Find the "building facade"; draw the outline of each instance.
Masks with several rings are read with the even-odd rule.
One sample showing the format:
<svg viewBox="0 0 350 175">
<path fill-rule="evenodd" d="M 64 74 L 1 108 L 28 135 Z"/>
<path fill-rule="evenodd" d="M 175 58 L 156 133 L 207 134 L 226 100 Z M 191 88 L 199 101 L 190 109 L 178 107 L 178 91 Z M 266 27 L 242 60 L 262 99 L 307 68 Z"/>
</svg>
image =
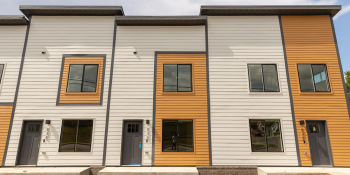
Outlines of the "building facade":
<svg viewBox="0 0 350 175">
<path fill-rule="evenodd" d="M 1 84 L 1 118 L 2 130 L 0 152 L 3 157 L 2 166 L 32 165 L 37 166 L 181 166 L 214 165 L 292 166 L 350 166 L 350 161 L 346 147 L 347 143 L 345 130 L 349 127 L 349 110 L 344 81 L 332 19 L 342 6 L 201 6 L 200 16 L 125 16 L 121 6 L 19 6 L 28 20 L 21 16 L 22 25 L 14 25 L 7 21 L 0 25 L 1 48 L 0 63 L 6 65 Z"/>
</svg>

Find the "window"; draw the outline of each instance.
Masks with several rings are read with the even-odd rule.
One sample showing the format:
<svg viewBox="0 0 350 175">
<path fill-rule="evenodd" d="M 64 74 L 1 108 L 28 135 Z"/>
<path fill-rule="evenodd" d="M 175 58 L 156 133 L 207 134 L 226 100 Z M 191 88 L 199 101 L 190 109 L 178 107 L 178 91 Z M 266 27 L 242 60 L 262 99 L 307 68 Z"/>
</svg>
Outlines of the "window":
<svg viewBox="0 0 350 175">
<path fill-rule="evenodd" d="M 2 78 L 5 65 L 4 64 L 0 64 L 0 85 L 2 82 Z"/>
<path fill-rule="evenodd" d="M 309 124 L 309 132 L 312 133 L 320 133 L 320 125 L 318 124 Z"/>
<path fill-rule="evenodd" d="M 67 89 L 67 92 L 96 92 L 97 79 L 98 71 L 98 65 L 84 64 L 71 64 L 70 66 L 69 73 Z"/>
<path fill-rule="evenodd" d="M 138 133 L 139 131 L 139 124 L 128 124 L 128 133 Z"/>
<path fill-rule="evenodd" d="M 63 120 L 62 123 L 61 139 L 60 144 L 60 152 L 90 152 L 91 148 L 92 131 L 93 125 L 93 120 Z"/>
<path fill-rule="evenodd" d="M 327 74 L 326 65 L 322 64 L 298 64 L 298 69 L 300 86 L 301 92 L 330 92 L 330 88 L 329 86 Z"/>
<path fill-rule="evenodd" d="M 42 125 L 38 124 L 29 124 L 27 133 L 39 133 L 40 129 L 40 126 Z"/>
<path fill-rule="evenodd" d="M 163 120 L 163 124 L 162 143 L 162 151 L 165 152 L 192 152 L 194 151 L 193 140 L 193 120 Z"/>
<path fill-rule="evenodd" d="M 192 73 L 191 68 L 192 70 L 192 65 L 182 64 L 164 64 L 163 71 L 163 92 L 191 92 L 192 90 Z"/>
<path fill-rule="evenodd" d="M 250 88 L 250 92 L 279 92 L 279 87 L 278 83 L 277 70 L 276 65 L 272 64 L 250 64 L 248 65 L 248 69 Z"/>
<path fill-rule="evenodd" d="M 250 120 L 250 128 L 251 142 L 252 152 L 283 152 L 282 134 L 281 133 L 280 120 Z"/>
</svg>

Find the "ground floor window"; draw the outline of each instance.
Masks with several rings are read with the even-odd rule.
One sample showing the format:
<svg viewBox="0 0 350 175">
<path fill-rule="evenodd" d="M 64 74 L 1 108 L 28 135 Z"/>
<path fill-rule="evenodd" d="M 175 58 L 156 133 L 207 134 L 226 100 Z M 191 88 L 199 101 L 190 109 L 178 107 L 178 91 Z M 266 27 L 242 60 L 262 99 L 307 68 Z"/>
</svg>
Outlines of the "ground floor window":
<svg viewBox="0 0 350 175">
<path fill-rule="evenodd" d="M 59 152 L 90 152 L 91 148 L 92 133 L 93 125 L 93 120 L 64 120 L 63 119 L 62 124 L 60 146 Z"/>
<path fill-rule="evenodd" d="M 249 120 L 250 126 L 250 130 L 251 142 L 252 152 L 283 152 L 282 134 L 281 129 L 280 120 Z"/>
<path fill-rule="evenodd" d="M 162 129 L 163 127 L 162 136 L 162 151 L 165 152 L 194 152 L 193 135 L 193 120 L 163 120 L 163 124 Z"/>
</svg>

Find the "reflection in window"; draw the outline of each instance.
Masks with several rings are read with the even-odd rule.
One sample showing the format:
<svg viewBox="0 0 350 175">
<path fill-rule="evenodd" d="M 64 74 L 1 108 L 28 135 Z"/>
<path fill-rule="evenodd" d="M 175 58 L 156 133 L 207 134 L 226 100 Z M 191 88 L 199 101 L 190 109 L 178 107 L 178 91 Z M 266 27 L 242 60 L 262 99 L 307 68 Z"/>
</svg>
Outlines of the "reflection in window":
<svg viewBox="0 0 350 175">
<path fill-rule="evenodd" d="M 163 127 L 162 138 L 162 151 L 165 152 L 192 152 L 194 151 L 193 138 L 193 120 L 163 120 L 163 124 L 162 129 Z"/>
<path fill-rule="evenodd" d="M 27 133 L 39 133 L 40 131 L 40 126 L 42 125 L 38 124 L 30 124 L 28 125 L 28 129 Z"/>
<path fill-rule="evenodd" d="M 278 81 L 276 65 L 272 64 L 271 65 L 267 64 L 249 64 L 248 67 L 249 78 L 250 84 L 250 92 L 279 92 L 279 88 Z"/>
<path fill-rule="evenodd" d="M 312 133 L 320 133 L 320 125 L 318 124 L 309 124 L 309 132 Z"/>
<path fill-rule="evenodd" d="M 250 130 L 251 140 L 252 152 L 283 152 L 282 133 L 281 134 L 280 120 L 250 120 Z"/>
<path fill-rule="evenodd" d="M 71 64 L 70 66 L 69 73 L 67 89 L 67 92 L 96 92 L 97 79 L 98 71 L 98 65 L 82 64 Z"/>
<path fill-rule="evenodd" d="M 1 82 L 3 74 L 5 64 L 4 66 L 4 64 L 0 64 L 0 86 L 2 82 Z"/>
<path fill-rule="evenodd" d="M 300 86 L 301 92 L 330 92 L 330 90 L 327 75 L 326 65 L 320 64 L 313 64 L 315 65 L 309 64 L 298 64 L 298 69 Z"/>
<path fill-rule="evenodd" d="M 60 145 L 60 152 L 90 152 L 91 148 L 92 128 L 93 124 L 93 120 L 63 120 L 62 123 L 62 127 Z"/>
<path fill-rule="evenodd" d="M 176 64 L 164 64 L 163 71 L 163 91 L 166 92 L 191 92 L 192 90 L 192 76 L 191 69 L 192 65 Z"/>
<path fill-rule="evenodd" d="M 139 131 L 139 124 L 128 124 L 128 132 L 131 133 L 138 133 Z"/>
</svg>

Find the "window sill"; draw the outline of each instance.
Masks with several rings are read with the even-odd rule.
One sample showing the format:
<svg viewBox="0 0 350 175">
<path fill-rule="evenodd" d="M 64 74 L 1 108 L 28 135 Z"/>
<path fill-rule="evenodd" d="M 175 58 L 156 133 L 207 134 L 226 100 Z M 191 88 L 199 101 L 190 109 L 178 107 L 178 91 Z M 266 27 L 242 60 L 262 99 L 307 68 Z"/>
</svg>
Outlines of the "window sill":
<svg viewBox="0 0 350 175">
<path fill-rule="evenodd" d="M 333 95 L 333 91 L 329 92 L 299 92 L 300 95 Z"/>
<path fill-rule="evenodd" d="M 250 155 L 269 155 L 273 154 L 280 155 L 284 155 L 287 153 L 285 152 L 250 152 Z"/>
<path fill-rule="evenodd" d="M 90 152 L 58 152 L 58 154 L 67 155 L 72 155 L 70 154 L 79 155 L 91 155 L 94 153 Z"/>
<path fill-rule="evenodd" d="M 280 92 L 248 92 L 249 95 L 281 95 L 282 94 L 281 90 Z"/>
<path fill-rule="evenodd" d="M 64 95 L 96 95 L 97 94 L 97 90 L 96 92 L 65 92 Z"/>
<path fill-rule="evenodd" d="M 160 94 L 165 95 L 175 96 L 178 95 L 195 95 L 194 91 L 190 92 L 163 92 Z"/>
<path fill-rule="evenodd" d="M 193 152 L 161 152 L 160 154 L 176 155 L 182 154 L 186 154 L 193 155 L 197 153 Z"/>
</svg>

